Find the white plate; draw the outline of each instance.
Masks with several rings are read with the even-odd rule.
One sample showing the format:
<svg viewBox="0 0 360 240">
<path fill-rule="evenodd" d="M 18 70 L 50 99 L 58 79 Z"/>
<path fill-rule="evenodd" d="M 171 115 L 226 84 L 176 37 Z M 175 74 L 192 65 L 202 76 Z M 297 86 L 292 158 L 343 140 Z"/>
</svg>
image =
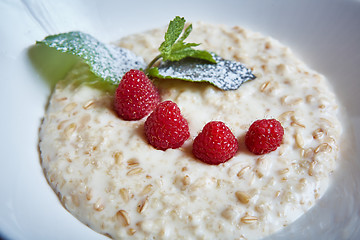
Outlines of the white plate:
<svg viewBox="0 0 360 240">
<path fill-rule="evenodd" d="M 0 4 L 0 69 L 1 84 L 0 89 L 1 103 L 0 134 L 1 138 L 0 195 L 0 233 L 7 239 L 108 239 L 87 228 L 64 209 L 44 178 L 40 165 L 37 147 L 38 139 L 38 130 L 50 92 L 48 85 L 43 81 L 44 77 L 61 78 L 64 70 L 69 67 L 69 63 L 63 62 L 60 69 L 49 69 L 49 64 L 41 60 L 41 55 L 35 55 L 31 49 L 36 40 L 42 40 L 46 35 L 75 30 L 80 30 L 91 34 L 105 42 L 115 40 L 125 35 L 164 25 L 176 15 L 184 16 L 189 21 L 203 20 L 209 22 L 233 25 L 241 25 L 274 37 L 291 47 L 297 54 L 314 69 L 326 75 L 332 83 L 343 105 L 342 112 L 346 117 L 346 140 L 342 150 L 341 169 L 335 173 L 333 186 L 311 211 L 289 227 L 268 239 L 360 239 L 360 163 L 358 158 L 360 146 L 360 73 L 360 2 L 348 0 L 294 1 L 281 0 L 237 1 L 233 0 L 211 1 L 207 0 L 195 1 L 190 0 L 174 1 L 83 1 L 77 0 L 55 1 L 19 1 L 2 0 Z"/>
</svg>

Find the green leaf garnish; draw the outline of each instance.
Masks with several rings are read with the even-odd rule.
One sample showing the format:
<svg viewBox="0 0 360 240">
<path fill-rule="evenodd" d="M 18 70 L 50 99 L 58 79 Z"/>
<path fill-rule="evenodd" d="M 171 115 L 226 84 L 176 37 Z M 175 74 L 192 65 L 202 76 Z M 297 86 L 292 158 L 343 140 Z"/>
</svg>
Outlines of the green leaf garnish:
<svg viewBox="0 0 360 240">
<path fill-rule="evenodd" d="M 176 62 L 170 61 L 162 62 L 158 67 L 150 69 L 148 73 L 150 76 L 163 79 L 177 79 L 195 82 L 208 82 L 223 90 L 234 90 L 239 88 L 244 82 L 255 79 L 255 77 L 249 69 L 239 62 L 226 60 L 212 53 L 213 58 L 217 61 L 217 64 L 212 64 L 200 59 L 186 58 Z"/>
<path fill-rule="evenodd" d="M 142 69 L 146 67 L 144 60 L 129 50 L 122 48 L 102 43 L 90 35 L 78 31 L 49 36 L 43 40 L 36 43 L 39 44 L 44 44 L 59 51 L 80 57 L 83 61 L 89 65 L 91 71 L 97 76 L 96 81 L 102 82 L 98 86 L 114 85 L 118 85 L 124 74 L 131 69 Z M 107 87 L 101 87 L 104 89 Z"/>
<path fill-rule="evenodd" d="M 118 85 L 113 84 L 108 82 L 106 82 L 100 77 L 94 74 L 90 69 L 89 65 L 82 61 L 79 61 L 79 62 L 75 64 L 71 70 L 67 73 L 66 77 L 62 80 L 61 79 L 61 83 L 66 85 L 71 84 L 75 86 L 84 85 L 90 86 L 96 89 L 100 89 L 107 92 L 111 93 L 115 92 Z"/>
<path fill-rule="evenodd" d="M 185 23 L 185 19 L 183 18 L 177 17 L 172 21 L 170 21 L 167 32 L 165 34 L 165 41 L 160 45 L 159 50 L 164 60 L 168 60 L 169 56 L 171 56 L 171 52 L 172 48 L 176 41 L 179 37 L 183 30 Z M 185 35 L 189 35 L 189 31 L 188 29 L 187 34 L 184 33 L 183 37 L 179 40 L 184 40 L 187 36 Z"/>
<path fill-rule="evenodd" d="M 256 78 L 251 71 L 239 62 L 226 60 L 208 51 L 193 49 L 200 44 L 194 43 L 186 43 L 185 40 L 192 31 L 192 24 L 188 25 L 185 29 L 185 19 L 177 16 L 170 22 L 166 33 L 164 42 L 159 47 L 160 54 L 146 67 L 144 60 L 129 50 L 122 48 L 102 43 L 90 35 L 78 31 L 59 34 L 46 37 L 43 41 L 38 41 L 37 44 L 42 44 L 62 52 L 74 55 L 83 60 L 88 66 L 89 71 L 88 76 L 83 82 L 107 91 L 115 89 L 125 73 L 132 69 L 145 69 L 145 73 L 152 77 L 161 78 L 178 79 L 197 82 L 208 82 L 224 90 L 237 89 L 242 83 Z M 162 61 L 158 67 L 152 67 L 160 58 Z"/>
<path fill-rule="evenodd" d="M 192 30 L 192 25 L 190 24 L 184 31 L 185 19 L 177 16 L 170 22 L 166 33 L 165 34 L 165 40 L 159 47 L 160 54 L 149 64 L 145 71 L 150 76 L 163 79 L 177 79 L 195 82 L 208 82 L 221 89 L 226 90 L 232 90 L 237 89 L 245 82 L 249 80 L 255 79 L 255 77 L 249 69 L 239 62 L 226 60 L 214 54 L 204 50 L 197 50 L 193 48 L 200 44 L 194 43 L 185 43 L 184 40 L 188 37 Z M 162 61 L 158 67 L 152 67 L 157 61 L 162 58 Z"/>
<path fill-rule="evenodd" d="M 178 16 L 176 16 L 169 24 L 167 31 L 165 34 L 165 38 L 164 42 L 160 45 L 159 49 L 160 53 L 148 66 L 146 70 L 147 72 L 161 57 L 163 61 L 178 61 L 187 57 L 190 57 L 204 60 L 214 64 L 217 62 L 210 53 L 204 50 L 199 50 L 192 48 L 201 44 L 193 43 L 185 43 L 184 40 L 188 37 L 192 30 L 192 23 L 184 30 L 185 23 L 185 19 Z"/>
</svg>

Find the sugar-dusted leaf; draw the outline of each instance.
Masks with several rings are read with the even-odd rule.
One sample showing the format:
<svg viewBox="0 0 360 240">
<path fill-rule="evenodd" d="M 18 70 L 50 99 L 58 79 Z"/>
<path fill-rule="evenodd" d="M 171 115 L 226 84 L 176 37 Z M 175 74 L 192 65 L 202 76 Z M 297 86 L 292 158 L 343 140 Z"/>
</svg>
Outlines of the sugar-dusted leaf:
<svg viewBox="0 0 360 240">
<path fill-rule="evenodd" d="M 83 61 L 89 65 L 91 71 L 97 76 L 96 81 L 100 81 L 106 84 L 117 85 L 125 73 L 131 69 L 141 69 L 147 67 L 142 57 L 137 56 L 132 52 L 126 49 L 102 43 L 90 35 L 77 31 L 75 32 L 71 32 L 48 36 L 44 40 L 36 42 L 39 44 L 44 44 L 59 51 L 80 57 Z"/>
<path fill-rule="evenodd" d="M 158 67 L 149 69 L 149 76 L 165 79 L 177 79 L 195 82 L 208 82 L 223 90 L 233 90 L 237 89 L 245 82 L 256 78 L 253 74 L 251 70 L 246 68 L 242 63 L 234 61 L 226 60 L 212 53 L 213 58 L 216 60 L 216 64 L 209 63 L 200 59 L 186 58 L 179 61 L 168 61 L 162 62 Z"/>
<path fill-rule="evenodd" d="M 94 87 L 94 88 L 103 90 L 111 93 L 115 92 L 116 89 L 118 85 L 110 84 L 94 74 L 90 69 L 89 65 L 82 61 L 79 61 L 79 62 L 75 64 L 73 68 L 68 72 L 65 78 L 60 82 L 63 84 L 73 84 L 76 86 L 84 84 L 88 86 Z"/>
</svg>

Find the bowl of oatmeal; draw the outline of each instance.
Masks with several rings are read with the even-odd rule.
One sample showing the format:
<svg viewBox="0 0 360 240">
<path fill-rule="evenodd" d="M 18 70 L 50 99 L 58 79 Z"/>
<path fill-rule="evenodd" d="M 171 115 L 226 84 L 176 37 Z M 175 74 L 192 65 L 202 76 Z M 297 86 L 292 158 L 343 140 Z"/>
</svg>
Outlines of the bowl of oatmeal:
<svg viewBox="0 0 360 240">
<path fill-rule="evenodd" d="M 101 223 L 85 220 L 83 216 L 87 209 L 77 212 L 82 205 L 77 194 L 71 195 L 71 191 L 80 192 L 78 188 L 58 191 L 64 194 L 69 191 L 68 213 L 44 177 L 43 169 L 48 166 L 41 166 L 37 150 L 39 129 L 51 91 L 42 79 L 60 80 L 72 68 L 71 60 L 63 59 L 62 70 L 42 60 L 45 56 L 30 49 L 34 42 L 48 35 L 78 29 L 90 33 L 105 42 L 111 42 L 129 48 L 146 58 L 145 50 L 151 53 L 152 49 L 144 44 L 159 41 L 155 29 L 163 28 L 175 15 L 183 15 L 194 24 L 193 37 L 202 40 L 204 48 L 216 48 L 225 58 L 238 58 L 249 66 L 256 66 L 258 79 L 241 87 L 242 93 L 226 93 L 226 98 L 234 101 L 251 98 L 251 95 L 271 97 L 253 100 L 258 110 L 251 109 L 253 104 L 244 103 L 238 114 L 245 122 L 240 123 L 232 118 L 225 118 L 237 136 L 241 136 L 252 119 L 269 116 L 281 119 L 285 126 L 292 130 L 287 131 L 285 142 L 288 142 L 274 154 L 259 160 L 257 157 L 255 165 L 250 153 L 237 156 L 221 168 L 220 174 L 212 166 L 206 175 L 198 163 L 185 158 L 179 167 L 190 172 L 180 171 L 171 175 L 173 186 L 153 176 L 167 177 L 166 170 L 149 174 L 153 177 L 133 191 L 138 194 L 128 203 L 134 205 L 135 216 L 145 215 L 164 216 L 156 221 L 169 222 L 177 214 L 177 226 L 169 229 L 158 229 L 158 232 L 168 236 L 184 237 L 207 236 L 207 239 L 231 239 L 232 236 L 244 237 L 252 230 L 269 239 L 355 239 L 359 235 L 357 199 L 360 199 L 356 190 L 359 182 L 357 174 L 359 163 L 357 161 L 359 131 L 357 125 L 360 111 L 356 103 L 359 102 L 356 94 L 359 82 L 355 81 L 358 71 L 356 65 L 360 57 L 357 48 L 359 34 L 356 31 L 358 2 L 332 3 L 264 3 L 259 7 L 249 2 L 208 5 L 207 11 L 197 14 L 196 8 L 203 4 L 201 1 L 191 8 L 180 11 L 181 7 L 167 12 L 165 16 L 152 16 L 152 21 L 145 20 L 149 3 L 143 2 L 139 10 L 144 21 L 138 22 L 133 14 L 118 15 L 118 9 L 136 7 L 129 3 L 100 4 L 89 2 L 85 8 L 81 1 L 74 3 L 74 9 L 69 10 L 61 2 L 56 4 L 25 2 L 6 6 L 9 10 L 6 16 L 12 19 L 13 13 L 19 11 L 29 20 L 30 32 L 19 26 L 15 29 L 19 40 L 13 45 L 7 39 L 4 45 L 14 46 L 3 51 L 3 65 L 10 66 L 4 71 L 4 79 L 16 76 L 17 82 L 7 82 L 9 91 L 3 92 L 4 99 L 10 99 L 13 104 L 6 104 L 5 109 L 11 121 L 6 120 L 3 125 L 9 128 L 4 130 L 7 141 L 4 140 L 3 146 L 10 146 L 4 149 L 2 159 L 14 159 L 11 163 L 7 160 L 3 170 L 3 214 L 0 232 L 6 237 L 19 239 L 64 239 L 65 238 L 107 239 L 108 237 L 97 233 L 84 224 L 113 237 L 128 236 L 134 229 L 137 233 L 155 230 L 154 222 L 129 219 L 129 226 L 124 232 L 117 235 L 101 228 L 107 229 L 103 220 Z M 66 112 L 62 114 L 73 114 L 73 110 L 85 114 L 84 106 L 95 96 L 102 100 L 95 106 L 108 104 L 108 99 L 97 92 L 85 88 L 77 90 L 84 99 L 72 99 L 68 88 L 56 89 L 53 96 L 65 94 L 70 102 L 53 104 Z M 216 90 L 206 87 L 195 90 L 200 91 L 205 103 L 211 103 L 202 108 L 204 112 L 195 117 L 201 121 L 192 121 L 191 129 L 194 137 L 209 117 L 212 120 L 221 116 L 205 115 L 215 111 L 211 109 L 219 102 L 215 100 Z M 126 218 L 128 213 L 117 207 L 110 211 L 109 202 L 102 202 L 104 193 L 83 192 L 91 196 L 91 207 L 112 217 Z M 189 101 L 200 94 L 193 91 L 178 95 L 173 86 L 165 84 L 166 98 L 178 101 L 186 116 L 194 116 Z M 129 165 L 124 168 L 125 174 L 138 167 L 150 170 L 154 167 L 138 161 L 143 159 L 134 151 L 134 157 L 121 152 L 126 157 L 124 160 Z M 45 172 L 49 182 L 55 181 L 54 188 L 61 185 L 51 171 L 64 167 L 64 179 L 74 170 L 80 171 L 73 166 L 65 166 L 64 163 Z M 326 155 L 320 156 L 316 163 L 303 167 L 301 162 L 292 162 L 299 157 L 322 152 Z M 326 125 L 328 135 L 326 141 L 312 145 L 306 136 L 316 136 Z M 237 231 L 225 237 L 209 229 L 223 229 L 233 231 L 231 227 L 243 221 L 242 236 Z M 230 50 L 218 45 L 228 41 L 240 41 L 245 49 Z M 220 203 L 212 203 L 214 188 L 230 194 L 221 194 Z M 269 198 L 279 197 L 279 205 L 266 206 Z M 206 222 L 206 216 L 217 213 L 220 220 Z M 123 184 L 106 188 L 109 193 L 113 187 L 117 192 L 128 187 Z M 225 181 L 243 180 L 241 186 L 226 188 L 232 185 Z M 196 192 L 200 189 L 212 189 L 202 199 Z M 245 201 L 251 210 L 243 210 L 239 199 L 250 198 Z M 286 58 L 287 63 L 292 61 L 297 64 L 283 65 L 275 56 Z M 178 200 L 177 209 L 166 207 L 166 203 Z M 296 192 L 307 191 L 309 197 L 301 199 Z M 308 178 L 297 177 L 296 170 L 307 173 Z M 94 185 L 107 178 L 93 176 Z M 71 129 L 71 122 L 64 123 L 60 130 Z M 166 169 L 176 166 L 168 162 L 161 163 Z M 176 193 L 187 192 L 192 200 L 192 205 L 183 193 L 177 196 Z M 205 32 L 207 41 L 195 34 L 198 32 Z M 180 220 L 186 217 L 192 225 L 183 224 Z M 21 59 L 23 64 L 16 67 L 14 59 Z M 324 109 L 336 109 L 336 117 Z M 239 16 L 237 9 L 249 9 Z M 180 152 L 170 151 L 176 160 Z M 162 153 L 155 152 L 156 158 L 163 159 Z M 157 203 L 166 212 L 159 214 Z M 268 46 L 272 53 L 260 52 Z M 178 235 L 170 235 L 178 229 L 183 229 Z M 335 163 L 331 153 L 339 154 Z M 312 95 L 317 101 L 316 104 L 310 104 Z M 305 215 L 295 205 L 306 209 Z M 166 3 L 161 6 L 164 11 L 169 7 Z M 266 103 L 277 107 L 269 110 Z M 282 230 L 278 232 L 275 226 L 278 223 Z M 330 179 L 320 177 L 326 172 Z M 225 199 L 232 198 L 236 206 Z M 87 16 L 90 11 L 94 17 L 90 19 Z M 55 153 L 56 149 L 50 148 L 47 151 Z M 267 179 L 266 183 L 260 183 L 260 179 Z M 159 186 L 169 188 L 163 192 Z M 193 232 L 184 229 L 192 226 Z M 80 144 L 93 144 L 92 142 L 80 142 Z M 108 155 L 113 158 L 114 149 Z M 26 32 L 25 39 L 19 37 Z M 338 125 L 341 125 L 341 139 Z M 278 157 L 282 152 L 283 156 L 279 161 Z M 287 79 L 295 79 L 296 84 Z M 230 111 L 232 107 L 220 111 Z M 48 134 L 56 138 L 56 133 Z M 296 163 L 290 167 L 286 163 Z M 259 189 L 269 189 L 259 193 Z M 307 65 L 298 64 L 298 60 Z M 312 182 L 315 177 L 319 182 Z M 321 16 L 317 12 L 323 10 Z M 254 101 L 264 101 L 257 104 Z"/>
</svg>

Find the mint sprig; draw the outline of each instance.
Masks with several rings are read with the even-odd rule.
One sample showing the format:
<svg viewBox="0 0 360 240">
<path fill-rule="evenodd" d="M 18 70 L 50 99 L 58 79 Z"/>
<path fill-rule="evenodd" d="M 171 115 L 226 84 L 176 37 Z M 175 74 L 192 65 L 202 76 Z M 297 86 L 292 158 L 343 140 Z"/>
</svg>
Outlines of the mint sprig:
<svg viewBox="0 0 360 240">
<path fill-rule="evenodd" d="M 215 64 L 217 62 L 210 53 L 204 50 L 193 49 L 195 48 L 192 48 L 201 45 L 197 43 L 187 43 L 183 41 L 188 37 L 192 30 L 192 23 L 184 30 L 186 19 L 177 16 L 169 23 L 168 28 L 165 34 L 165 39 L 162 43 L 159 48 L 160 54 L 151 61 L 146 70 L 146 72 L 160 59 L 162 58 L 162 61 L 178 61 L 187 57 L 193 57 L 191 58 L 201 59 Z"/>
<path fill-rule="evenodd" d="M 170 22 L 166 33 L 165 34 L 165 39 L 159 47 L 160 54 L 149 64 L 145 71 L 149 76 L 161 79 L 177 79 L 195 82 L 207 82 L 223 90 L 234 90 L 239 88 L 243 83 L 256 78 L 252 73 L 252 71 L 248 69 L 241 63 L 236 61 L 226 60 L 213 53 L 203 50 L 199 50 L 192 48 L 201 45 L 196 43 L 187 43 L 183 41 L 188 37 L 192 30 L 192 24 L 185 28 L 185 19 L 177 16 Z M 152 67 L 160 58 L 162 60 L 158 67 Z"/>
<path fill-rule="evenodd" d="M 136 55 L 128 49 L 102 43 L 90 35 L 78 31 L 59 34 L 46 37 L 44 40 L 36 42 L 65 53 L 75 55 L 84 61 L 89 67 L 89 69 L 94 75 L 87 83 L 100 88 L 104 90 L 113 89 L 117 86 L 125 73 L 132 69 L 145 69 L 144 72 L 151 77 L 171 79 L 178 79 L 187 81 L 202 82 L 208 82 L 221 89 L 226 90 L 237 89 L 242 83 L 256 78 L 251 71 L 242 64 L 238 62 L 223 59 L 208 51 L 195 49 L 200 44 L 196 43 L 186 43 L 185 41 L 192 31 L 192 26 L 190 23 L 185 29 L 185 19 L 177 16 L 170 22 L 163 41 L 158 50 L 160 53 L 147 67 L 143 58 Z M 161 58 L 162 60 L 157 67 L 153 67 Z"/>
</svg>

